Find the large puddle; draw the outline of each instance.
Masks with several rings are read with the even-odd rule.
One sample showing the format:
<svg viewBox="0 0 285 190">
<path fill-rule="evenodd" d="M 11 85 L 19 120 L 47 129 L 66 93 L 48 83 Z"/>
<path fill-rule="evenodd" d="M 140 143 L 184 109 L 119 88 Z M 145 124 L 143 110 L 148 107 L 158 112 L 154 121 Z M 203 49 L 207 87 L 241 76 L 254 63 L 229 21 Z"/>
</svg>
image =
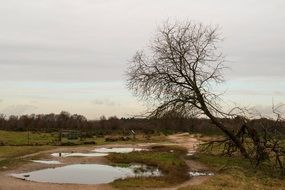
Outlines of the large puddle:
<svg viewBox="0 0 285 190">
<path fill-rule="evenodd" d="M 109 154 L 103 153 L 52 153 L 51 155 L 55 157 L 97 157 L 106 156 Z"/>
<path fill-rule="evenodd" d="M 156 168 L 150 167 L 143 165 L 132 165 L 129 167 L 116 167 L 107 165 L 91 164 L 73 164 L 75 165 L 70 165 L 62 167 L 45 169 L 31 172 L 27 173 L 16 174 L 12 174 L 11 176 L 22 179 L 32 181 L 40 182 L 59 183 L 82 184 L 98 184 L 109 183 L 117 179 L 129 177 L 148 176 L 160 176 L 163 174 Z"/>
<path fill-rule="evenodd" d="M 129 153 L 135 151 L 143 151 L 148 149 L 136 148 L 97 148 L 91 151 L 93 152 L 90 153 L 73 153 L 75 152 L 68 153 L 64 152 L 52 153 L 51 155 L 55 157 L 96 157 L 107 156 L 109 152 L 110 153 Z"/>
<path fill-rule="evenodd" d="M 93 152 L 102 153 L 129 153 L 135 151 L 143 151 L 148 149 L 136 148 L 96 148 L 98 149 L 94 149 Z"/>
</svg>

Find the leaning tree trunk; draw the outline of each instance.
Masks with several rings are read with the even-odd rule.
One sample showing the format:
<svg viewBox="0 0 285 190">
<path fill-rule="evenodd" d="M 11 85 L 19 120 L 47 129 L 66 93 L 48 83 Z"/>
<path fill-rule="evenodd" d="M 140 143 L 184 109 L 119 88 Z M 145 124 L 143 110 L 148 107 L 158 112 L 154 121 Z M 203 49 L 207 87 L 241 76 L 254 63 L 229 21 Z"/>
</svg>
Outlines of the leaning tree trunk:
<svg viewBox="0 0 285 190">
<path fill-rule="evenodd" d="M 224 124 L 219 121 L 209 110 L 207 106 L 201 93 L 197 87 L 196 89 L 197 99 L 199 102 L 201 106 L 201 108 L 205 114 L 213 123 L 217 127 L 225 134 L 230 138 L 230 139 L 236 146 L 240 151 L 243 156 L 248 159 L 250 158 L 243 144 L 237 136 L 232 132 L 227 129 L 224 125 Z"/>
</svg>

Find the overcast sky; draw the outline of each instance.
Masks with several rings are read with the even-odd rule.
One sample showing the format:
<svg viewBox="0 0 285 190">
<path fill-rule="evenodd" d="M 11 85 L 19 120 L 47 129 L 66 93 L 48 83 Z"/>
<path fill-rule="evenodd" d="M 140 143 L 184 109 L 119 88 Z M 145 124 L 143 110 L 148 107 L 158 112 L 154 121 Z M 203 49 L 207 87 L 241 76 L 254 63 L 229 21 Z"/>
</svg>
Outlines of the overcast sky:
<svg viewBox="0 0 285 190">
<path fill-rule="evenodd" d="M 227 90 L 224 99 L 227 106 L 232 103 L 247 106 L 255 106 L 265 113 L 269 113 L 273 98 L 275 103 L 285 103 L 285 21 L 285 0 L 242 0 L 236 1 L 228 0 L 86 0 L 0 0 L 0 112 L 8 115 L 12 114 L 47 113 L 53 112 L 57 113 L 64 110 L 85 115 L 91 119 L 97 118 L 101 115 L 131 116 L 140 113 L 144 110 L 143 102 L 138 102 L 125 87 L 124 76 L 128 61 L 136 51 L 145 47 L 160 23 L 167 19 L 183 20 L 188 19 L 207 24 L 220 25 L 224 40 L 222 47 L 227 59 L 226 65 L 230 68 L 226 73 L 226 82 L 222 87 Z"/>
</svg>

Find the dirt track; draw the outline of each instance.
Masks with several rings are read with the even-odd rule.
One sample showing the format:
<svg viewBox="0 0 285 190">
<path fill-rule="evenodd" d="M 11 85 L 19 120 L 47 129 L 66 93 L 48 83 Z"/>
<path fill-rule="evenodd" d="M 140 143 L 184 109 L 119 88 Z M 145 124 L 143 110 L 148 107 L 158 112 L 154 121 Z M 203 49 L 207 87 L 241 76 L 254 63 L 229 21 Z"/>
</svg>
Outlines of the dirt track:
<svg viewBox="0 0 285 190">
<path fill-rule="evenodd" d="M 44 183 L 32 182 L 18 179 L 8 176 L 8 174 L 13 173 L 17 173 L 30 171 L 39 169 L 44 168 L 51 167 L 51 165 L 47 165 L 35 163 L 30 163 L 22 166 L 14 171 L 0 172 L 0 190 L 111 190 L 115 189 L 109 184 L 95 185 L 88 185 L 66 184 L 58 184 Z M 198 140 L 192 137 L 187 134 L 178 134 L 169 136 L 169 140 L 178 145 L 186 147 L 190 151 L 194 151 L 198 145 Z M 69 157 L 64 159 L 64 164 L 83 163 L 89 163 L 106 164 L 109 162 L 103 157 L 88 157 L 75 158 Z M 47 151 L 40 152 L 40 154 L 48 155 L 51 153 L 60 151 L 62 152 L 67 151 L 82 152 L 86 152 L 95 148 L 89 146 L 87 147 L 71 147 L 69 148 L 63 147 Z M 160 190 L 174 190 L 184 186 L 195 185 L 200 184 L 209 178 L 207 175 L 202 177 L 195 177 L 178 186 L 169 188 L 163 188 Z M 191 169 L 205 169 L 205 167 L 199 163 L 189 160 L 187 163 Z M 134 147 L 133 145 L 122 145 L 114 144 L 107 146 L 117 147 L 121 146 L 126 147 Z M 138 144 L 134 146 L 136 147 L 142 147 L 149 146 L 149 144 Z M 64 158 L 57 158 L 59 161 Z M 29 156 L 35 156 L 34 154 Z"/>
<path fill-rule="evenodd" d="M 182 146 L 188 149 L 188 151 L 195 152 L 198 147 L 200 142 L 195 138 L 190 136 L 188 133 L 183 133 L 179 134 L 171 135 L 167 138 L 169 138 L 169 140 L 175 143 L 180 146 Z M 178 189 L 182 187 L 185 187 L 193 185 L 198 185 L 202 183 L 210 178 L 210 176 L 200 176 L 196 177 L 193 177 L 184 183 L 174 187 L 168 188 L 164 188 L 159 190 L 174 190 Z M 204 165 L 199 162 L 192 160 L 187 160 L 186 162 L 190 169 L 193 170 L 208 170 L 208 168 Z"/>
</svg>

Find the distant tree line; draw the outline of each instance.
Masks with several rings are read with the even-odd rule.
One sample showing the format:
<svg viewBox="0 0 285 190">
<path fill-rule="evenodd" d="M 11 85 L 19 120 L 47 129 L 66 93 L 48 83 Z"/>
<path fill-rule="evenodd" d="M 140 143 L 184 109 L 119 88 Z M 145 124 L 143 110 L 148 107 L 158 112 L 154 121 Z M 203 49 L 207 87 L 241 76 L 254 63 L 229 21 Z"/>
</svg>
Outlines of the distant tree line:
<svg viewBox="0 0 285 190">
<path fill-rule="evenodd" d="M 22 131 L 45 132 L 57 132 L 61 130 L 77 130 L 86 132 L 94 135 L 121 134 L 129 134 L 131 129 L 145 134 L 164 133 L 166 134 L 176 132 L 186 132 L 208 134 L 221 134 L 220 130 L 218 130 L 210 120 L 205 118 L 185 118 L 174 112 L 170 112 L 159 118 L 119 118 L 115 116 L 107 118 L 105 116 L 101 116 L 99 120 L 87 120 L 87 118 L 81 115 L 75 114 L 71 114 L 63 110 L 61 113 L 57 114 L 52 113 L 48 114 L 36 114 L 17 116 L 12 116 L 7 117 L 0 113 L 0 130 L 13 131 Z M 275 126 L 275 121 L 265 118 L 251 120 L 251 124 L 257 131 L 266 128 L 269 130 L 275 130 L 276 133 L 285 135 L 285 122 L 278 128 L 271 129 L 271 126 Z M 229 130 L 236 131 L 239 127 L 240 123 L 238 118 L 230 119 L 219 119 Z"/>
</svg>

